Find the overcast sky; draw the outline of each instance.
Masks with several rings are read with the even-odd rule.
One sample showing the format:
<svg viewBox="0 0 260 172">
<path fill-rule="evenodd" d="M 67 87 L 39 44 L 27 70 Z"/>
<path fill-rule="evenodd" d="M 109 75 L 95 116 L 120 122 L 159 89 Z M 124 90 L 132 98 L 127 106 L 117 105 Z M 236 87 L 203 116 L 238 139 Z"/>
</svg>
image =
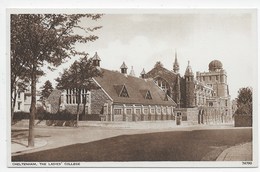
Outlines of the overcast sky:
<svg viewBox="0 0 260 172">
<path fill-rule="evenodd" d="M 139 76 L 143 68 L 147 72 L 152 69 L 157 61 L 161 61 L 165 68 L 172 70 L 173 66 L 175 50 L 177 51 L 180 68 L 180 74 L 183 76 L 189 60 L 194 73 L 197 71 L 208 71 L 208 65 L 212 60 L 216 59 L 221 61 L 224 68 L 227 72 L 229 88 L 232 98 L 236 98 L 239 87 L 252 86 L 255 77 L 257 55 L 256 50 L 256 31 L 254 13 L 256 11 L 248 10 L 222 10 L 200 11 L 202 10 L 190 11 L 175 11 L 171 14 L 106 14 L 94 24 L 104 26 L 101 30 L 94 32 L 100 38 L 92 43 L 77 47 L 83 49 L 92 56 L 97 51 L 101 59 L 101 67 L 113 70 L 118 70 L 124 61 L 128 67 L 128 73 L 133 65 L 136 76 Z M 69 67 L 76 58 L 73 58 L 66 63 L 62 65 L 56 70 L 52 72 L 47 71 L 46 75 L 40 79 L 40 83 L 38 83 L 38 89 L 48 79 L 55 85 L 54 78 L 58 77 L 60 72 L 65 68 Z M 93 25 L 93 22 L 83 21 L 86 26 Z"/>
</svg>

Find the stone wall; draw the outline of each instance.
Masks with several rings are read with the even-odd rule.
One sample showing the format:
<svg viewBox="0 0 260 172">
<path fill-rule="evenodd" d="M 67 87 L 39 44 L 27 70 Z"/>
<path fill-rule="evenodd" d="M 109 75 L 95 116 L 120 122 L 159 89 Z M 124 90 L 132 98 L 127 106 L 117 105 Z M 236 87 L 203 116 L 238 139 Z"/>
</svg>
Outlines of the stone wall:
<svg viewBox="0 0 260 172">
<path fill-rule="evenodd" d="M 156 119 L 156 115 L 149 114 L 148 116 L 148 120 L 151 121 L 155 121 Z"/>
<path fill-rule="evenodd" d="M 101 116 L 104 112 L 104 108 L 103 107 L 105 103 L 107 104 L 106 115 L 111 111 L 111 104 L 110 100 L 106 94 L 104 93 L 102 89 L 97 89 L 99 90 L 92 90 L 90 95 L 91 97 L 90 102 L 86 104 L 85 109 L 85 116 L 80 115 L 80 119 L 83 120 L 89 120 L 88 115 L 90 116 L 97 115 L 97 117 L 91 117 L 91 119 L 96 119 L 101 120 L 100 114 Z M 59 92 L 59 96 L 56 92 L 57 95 L 54 96 L 49 99 L 49 103 L 51 104 L 51 111 L 52 113 L 56 113 L 60 107 L 60 110 L 66 110 L 73 114 L 77 114 L 77 104 L 66 104 L 66 103 L 63 96 L 60 96 L 61 92 Z M 80 103 L 79 108 L 79 114 L 82 114 L 83 114 L 84 109 L 84 105 Z M 101 119 L 105 120 L 109 120 L 107 118 L 110 116 L 105 116 Z M 61 102 L 63 101 L 61 109 L 60 106 Z"/>
<path fill-rule="evenodd" d="M 187 119 L 188 123 L 193 124 L 197 124 L 198 122 L 198 108 L 187 108 L 187 112 L 186 110 L 187 114 Z"/>
<path fill-rule="evenodd" d="M 105 93 L 100 89 L 96 90 L 92 90 L 91 93 L 91 98 L 90 103 L 86 105 L 86 109 L 85 110 L 86 114 L 99 115 L 103 113 L 103 107 L 105 103 L 108 103 L 109 99 Z M 65 104 L 65 109 L 69 111 L 70 113 L 75 114 L 77 113 L 77 104 Z M 79 108 L 79 112 L 82 113 L 84 108 L 83 109 L 84 105 L 82 104 L 80 104 Z M 90 106 L 90 110 L 88 110 L 88 106 Z M 108 111 L 110 110 L 109 108 Z"/>
<path fill-rule="evenodd" d="M 198 124 L 198 108 L 177 108 L 175 111 L 176 115 L 177 113 L 181 113 L 182 119 L 182 121 L 187 121 L 188 124 Z"/>
<path fill-rule="evenodd" d="M 47 111 L 51 113 L 53 113 L 53 114 L 58 112 L 60 108 L 61 98 L 60 100 L 61 95 L 61 91 L 59 90 L 53 90 L 49 97 L 48 98 L 46 102 L 47 107 Z"/>
<path fill-rule="evenodd" d="M 252 127 L 252 116 L 246 115 L 235 115 L 234 120 L 235 118 L 235 127 Z"/>
<path fill-rule="evenodd" d="M 109 97 L 106 95 L 102 89 L 97 89 L 99 90 L 95 90 L 91 91 L 91 114 L 102 114 L 104 104 L 107 103 L 109 102 L 107 101 L 110 101 Z"/>
</svg>

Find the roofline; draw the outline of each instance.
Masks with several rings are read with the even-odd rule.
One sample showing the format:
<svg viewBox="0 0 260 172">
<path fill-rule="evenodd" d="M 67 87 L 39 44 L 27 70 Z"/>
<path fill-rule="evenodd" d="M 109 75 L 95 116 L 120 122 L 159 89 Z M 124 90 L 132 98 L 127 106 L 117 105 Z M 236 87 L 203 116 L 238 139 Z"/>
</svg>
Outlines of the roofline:
<svg viewBox="0 0 260 172">
<path fill-rule="evenodd" d="M 113 99 L 111 97 L 101 86 L 94 78 L 92 78 L 93 80 L 101 89 L 109 98 L 113 103 Z"/>
<path fill-rule="evenodd" d="M 148 105 L 153 106 L 173 106 L 175 108 L 177 107 L 173 104 L 162 104 L 158 103 L 160 104 L 155 103 L 157 104 L 149 103 L 131 103 L 127 102 L 127 103 L 117 101 L 112 103 L 114 104 L 112 105 L 119 104 L 126 104 L 130 105 L 128 104 L 139 105 L 145 105 L 150 106 Z"/>
</svg>

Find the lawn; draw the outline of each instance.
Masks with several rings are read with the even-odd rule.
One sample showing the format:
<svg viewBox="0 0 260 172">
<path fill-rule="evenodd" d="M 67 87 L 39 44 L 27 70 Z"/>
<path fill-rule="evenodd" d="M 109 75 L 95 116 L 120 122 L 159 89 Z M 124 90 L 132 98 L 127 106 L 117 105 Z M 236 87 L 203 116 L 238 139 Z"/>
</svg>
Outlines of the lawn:
<svg viewBox="0 0 260 172">
<path fill-rule="evenodd" d="M 186 161 L 215 160 L 224 149 L 228 147 L 246 142 L 252 141 L 252 131 L 251 127 L 246 129 L 229 129 L 207 130 L 181 131 L 162 132 L 145 134 L 124 135 L 87 143 L 76 144 L 53 149 L 27 154 L 12 157 L 12 161 Z"/>
</svg>

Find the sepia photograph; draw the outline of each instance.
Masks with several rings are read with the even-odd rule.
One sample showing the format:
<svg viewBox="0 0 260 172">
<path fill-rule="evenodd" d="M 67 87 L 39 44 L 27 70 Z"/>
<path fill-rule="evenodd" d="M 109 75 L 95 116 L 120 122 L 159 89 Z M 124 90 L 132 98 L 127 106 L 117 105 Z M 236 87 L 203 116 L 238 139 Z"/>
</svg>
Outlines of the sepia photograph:
<svg viewBox="0 0 260 172">
<path fill-rule="evenodd" d="M 251 9 L 90 9 L 37 9 L 7 9 L 7 31 L 8 35 L 7 58 L 9 65 L 9 90 L 7 100 L 10 104 L 8 111 L 8 167 L 14 167 L 256 167 L 258 163 L 257 117 L 257 56 L 257 9 Z"/>
</svg>

